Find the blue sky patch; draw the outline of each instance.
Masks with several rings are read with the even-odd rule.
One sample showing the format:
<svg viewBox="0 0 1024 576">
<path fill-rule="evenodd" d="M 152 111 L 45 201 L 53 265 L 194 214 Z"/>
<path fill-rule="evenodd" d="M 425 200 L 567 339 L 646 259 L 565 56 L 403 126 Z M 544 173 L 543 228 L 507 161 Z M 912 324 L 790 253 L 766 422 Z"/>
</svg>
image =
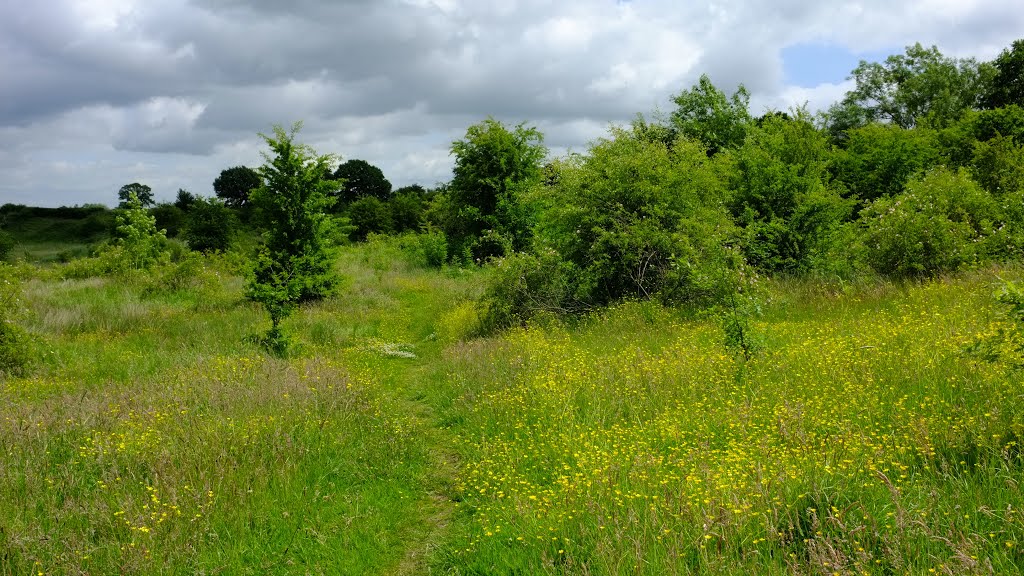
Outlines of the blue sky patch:
<svg viewBox="0 0 1024 576">
<path fill-rule="evenodd" d="M 782 55 L 785 84 L 811 88 L 826 83 L 839 83 L 845 80 L 861 60 L 880 61 L 899 50 L 880 50 L 855 53 L 840 45 L 823 43 L 802 43 L 788 46 L 782 49 Z"/>
</svg>

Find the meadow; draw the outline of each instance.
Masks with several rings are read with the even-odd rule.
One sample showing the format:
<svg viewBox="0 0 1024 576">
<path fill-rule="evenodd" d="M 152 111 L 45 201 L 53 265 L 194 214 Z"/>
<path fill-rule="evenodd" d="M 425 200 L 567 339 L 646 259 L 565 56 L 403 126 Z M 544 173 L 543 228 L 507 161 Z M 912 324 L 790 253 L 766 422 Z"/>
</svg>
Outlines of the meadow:
<svg viewBox="0 0 1024 576">
<path fill-rule="evenodd" d="M 982 361 L 964 350 L 1004 321 L 992 294 L 1004 280 L 1024 277 L 1016 266 L 975 270 L 926 282 L 841 284 L 812 280 L 765 280 L 762 310 L 749 326 L 757 345 L 749 359 L 726 345 L 719 319 L 648 302 L 627 302 L 573 321 L 542 316 L 528 326 L 479 336 L 475 303 L 490 270 L 425 267 L 390 239 L 343 248 L 336 265 L 346 283 L 335 297 L 302 308 L 285 323 L 296 344 L 286 359 L 268 355 L 252 339 L 267 327 L 265 312 L 244 299 L 238 265 L 225 256 L 196 257 L 143 276 L 64 279 L 61 264 L 13 266 L 26 312 L 18 320 L 32 334 L 35 362 L 26 375 L 0 379 L 0 574 L 1004 574 L 1021 572 L 1024 525 L 1020 447 L 1024 421 L 1020 374 L 1009 363 Z"/>
</svg>

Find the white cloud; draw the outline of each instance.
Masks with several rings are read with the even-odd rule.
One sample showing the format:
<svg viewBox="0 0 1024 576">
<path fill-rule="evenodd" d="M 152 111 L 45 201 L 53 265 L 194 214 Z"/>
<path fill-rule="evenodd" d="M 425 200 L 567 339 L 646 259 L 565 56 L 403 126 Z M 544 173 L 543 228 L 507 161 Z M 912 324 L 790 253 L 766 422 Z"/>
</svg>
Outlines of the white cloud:
<svg viewBox="0 0 1024 576">
<path fill-rule="evenodd" d="M 531 121 L 545 132 L 553 153 L 582 149 L 612 123 L 627 123 L 635 113 L 669 108 L 670 95 L 690 86 L 704 71 L 726 91 L 742 81 L 752 91 L 754 114 L 765 108 L 785 109 L 806 102 L 811 109 L 825 108 L 848 88 L 844 83 L 807 88 L 784 86 L 780 50 L 793 43 L 834 43 L 856 52 L 899 49 L 918 40 L 959 56 L 992 57 L 1024 31 L 1024 15 L 1017 0 L 868 0 L 751 2 L 746 0 L 686 3 L 675 0 L 563 0 L 300 0 L 290 3 L 267 0 L 55 0 L 32 4 L 0 3 L 0 200 L 45 204 L 111 202 L 118 186 L 133 179 L 148 182 L 160 197 L 170 198 L 179 186 L 209 195 L 211 182 L 223 167 L 260 162 L 258 132 L 299 119 L 306 120 L 301 138 L 321 150 L 376 163 L 397 186 L 416 181 L 428 185 L 449 177 L 448 145 L 471 124 L 490 114 L 507 122 Z"/>
</svg>

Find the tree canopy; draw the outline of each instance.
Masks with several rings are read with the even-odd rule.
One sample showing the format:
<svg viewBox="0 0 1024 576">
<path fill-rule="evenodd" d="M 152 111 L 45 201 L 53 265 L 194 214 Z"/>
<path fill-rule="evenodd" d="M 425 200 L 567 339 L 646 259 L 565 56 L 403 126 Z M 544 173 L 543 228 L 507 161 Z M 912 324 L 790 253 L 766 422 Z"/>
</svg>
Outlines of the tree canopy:
<svg viewBox="0 0 1024 576">
<path fill-rule="evenodd" d="M 339 200 L 346 204 L 364 197 L 373 197 L 379 200 L 386 200 L 390 197 L 392 190 L 392 184 L 385 178 L 381 169 L 363 160 L 357 159 L 351 159 L 340 165 L 334 173 L 334 179 L 341 181 L 341 186 L 337 193 Z"/>
<path fill-rule="evenodd" d="M 238 208 L 249 205 L 251 191 L 263 185 L 260 173 L 253 169 L 245 166 L 235 166 L 222 171 L 213 183 L 213 188 L 217 197 L 221 198 L 227 206 Z"/>
<path fill-rule="evenodd" d="M 125 185 L 120 188 L 118 193 L 119 205 L 120 208 L 129 208 L 132 204 L 132 195 L 134 195 L 141 207 L 148 207 L 153 206 L 155 202 L 151 186 L 135 182 Z"/>
<path fill-rule="evenodd" d="M 1019 39 L 1001 53 L 993 62 L 994 71 L 988 93 L 985 98 L 985 107 L 990 108 L 998 108 L 1011 105 L 1024 106 L 1024 39 Z"/>
<path fill-rule="evenodd" d="M 751 118 L 748 110 L 749 102 L 749 94 L 744 86 L 740 85 L 730 98 L 725 93 L 714 86 L 707 74 L 701 76 L 697 84 L 673 97 L 673 101 L 677 107 L 671 114 L 671 125 L 679 135 L 702 142 L 711 155 L 723 150 L 737 147 L 743 143 Z"/>
</svg>

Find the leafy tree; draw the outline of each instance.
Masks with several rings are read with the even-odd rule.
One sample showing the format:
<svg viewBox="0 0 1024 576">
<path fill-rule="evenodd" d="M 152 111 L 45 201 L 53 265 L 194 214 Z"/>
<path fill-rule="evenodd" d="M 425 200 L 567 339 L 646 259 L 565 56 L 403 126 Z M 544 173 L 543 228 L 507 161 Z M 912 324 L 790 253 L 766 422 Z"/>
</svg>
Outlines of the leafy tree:
<svg viewBox="0 0 1024 576">
<path fill-rule="evenodd" d="M 1001 53 L 992 63 L 995 70 L 988 92 L 985 96 L 984 106 L 988 108 L 998 108 L 1011 105 L 1024 106 L 1024 39 L 1019 39 Z"/>
<path fill-rule="evenodd" d="M 520 199 L 520 193 L 539 180 L 541 173 L 541 163 L 547 154 L 542 135 L 537 129 L 520 124 L 510 130 L 492 117 L 468 128 L 465 137 L 452 143 L 451 154 L 455 156 L 454 176 L 448 188 L 449 200 L 442 224 L 452 251 L 481 261 L 492 256 L 503 256 L 489 251 L 493 243 L 480 241 L 485 235 L 502 237 L 512 249 L 519 250 L 527 246 L 531 225 L 530 215 Z"/>
<path fill-rule="evenodd" d="M 733 163 L 731 182 L 732 194 L 729 206 L 736 220 L 744 229 L 744 250 L 750 263 L 765 271 L 782 272 L 804 272 L 813 267 L 815 260 L 824 257 L 832 234 L 850 213 L 850 206 L 831 184 L 827 170 L 830 154 L 827 138 L 811 122 L 805 111 L 798 111 L 794 119 L 788 120 L 776 116 L 765 119 L 762 126 L 751 128 L 746 142 L 727 159 Z"/>
<path fill-rule="evenodd" d="M 174 205 L 184 212 L 187 212 L 190 208 L 199 198 L 198 196 L 185 189 L 179 189 L 175 200 Z"/>
<path fill-rule="evenodd" d="M 168 238 L 173 238 L 177 237 L 184 222 L 185 217 L 185 213 L 174 204 L 163 202 L 149 209 L 150 213 L 155 219 L 157 227 L 164 230 Z"/>
<path fill-rule="evenodd" d="M 748 109 L 749 103 L 749 94 L 742 84 L 730 98 L 722 91 L 715 87 L 707 75 L 702 75 L 697 84 L 672 98 L 677 107 L 671 114 L 671 123 L 677 133 L 689 138 L 702 142 L 710 155 L 740 146 L 743 142 L 751 119 Z"/>
<path fill-rule="evenodd" d="M 154 199 L 151 187 L 135 182 L 121 187 L 118 193 L 119 204 L 119 208 L 127 208 L 129 205 L 130 198 L 133 194 L 137 199 L 142 207 L 154 206 Z"/>
<path fill-rule="evenodd" d="M 898 194 L 913 175 L 931 167 L 939 162 L 939 151 L 936 132 L 922 128 L 907 131 L 891 124 L 872 123 L 849 131 L 843 148 L 836 150 L 832 168 L 836 181 L 846 187 L 846 195 L 862 202 L 868 202 L 881 196 Z"/>
<path fill-rule="evenodd" d="M 118 210 L 115 217 L 115 235 L 111 250 L 105 255 L 108 260 L 116 263 L 116 268 L 132 270 L 143 270 L 164 262 L 169 258 L 165 231 L 156 227 L 156 218 L 144 209 L 141 202 L 134 192 L 130 192 L 123 209 Z"/>
<path fill-rule="evenodd" d="M 1024 191 L 1024 147 L 1016 143 L 1013 137 L 998 136 L 990 140 L 975 142 L 973 162 L 970 168 L 970 172 L 976 182 L 989 193 L 997 197 L 1004 197 L 1009 193 Z"/>
<path fill-rule="evenodd" d="M 336 192 L 341 204 L 347 204 L 364 197 L 373 197 L 383 201 L 388 199 L 392 190 L 392 185 L 384 176 L 383 172 L 377 167 L 363 160 L 357 159 L 352 159 L 340 165 L 334 173 L 334 179 L 341 181 L 341 188 Z"/>
<path fill-rule="evenodd" d="M 422 227 L 425 207 L 426 190 L 417 184 L 400 188 L 394 192 L 389 202 L 391 221 L 395 232 L 416 231 Z"/>
<path fill-rule="evenodd" d="M 183 238 L 192 250 L 204 252 L 226 251 L 230 245 L 237 227 L 236 217 L 228 207 L 220 199 L 210 199 L 198 198 L 193 201 L 185 219 L 183 234 Z"/>
<path fill-rule="evenodd" d="M 274 126 L 272 135 L 260 135 L 270 148 L 270 153 L 264 153 L 265 163 L 257 170 L 263 184 L 252 191 L 250 199 L 256 209 L 257 222 L 263 227 L 263 243 L 256 257 L 247 292 L 250 298 L 263 304 L 271 316 L 272 327 L 266 341 L 273 348 L 282 352 L 286 342 L 280 328 L 281 321 L 291 314 L 297 304 L 303 301 L 323 298 L 334 290 L 339 280 L 333 268 L 333 252 L 330 245 L 331 220 L 326 211 L 333 204 L 329 196 L 337 184 L 331 179 L 330 167 L 334 160 L 332 155 L 317 155 L 310 146 L 293 142 L 295 135 L 301 128 L 301 123 L 295 123 L 289 132 L 280 126 Z"/>
<path fill-rule="evenodd" d="M 856 85 L 841 102 L 833 106 L 829 115 L 838 126 L 833 126 L 833 132 L 869 122 L 886 122 L 905 128 L 912 128 L 924 119 L 933 127 L 944 127 L 955 121 L 966 111 L 979 107 L 992 73 L 990 65 L 980 65 L 973 59 L 956 59 L 943 56 L 936 47 L 924 48 L 919 43 L 906 48 L 905 54 L 889 56 L 884 63 L 862 61 L 851 73 Z"/>
<path fill-rule="evenodd" d="M 228 207 L 241 208 L 249 205 L 251 192 L 263 184 L 260 173 L 254 169 L 244 166 L 238 166 L 224 169 L 213 183 L 213 188 L 217 197 L 221 198 Z"/>
<path fill-rule="evenodd" d="M 526 273 L 523 278 L 539 281 L 549 274 L 551 281 L 570 284 L 554 289 L 531 287 L 528 294 L 567 294 L 572 299 L 559 305 L 569 308 L 600 305 L 626 298 L 655 298 L 674 303 L 713 299 L 717 293 L 722 270 L 728 267 L 725 246 L 736 234 L 723 202 L 725 191 L 716 167 L 701 144 L 683 139 L 670 148 L 629 131 L 615 129 L 611 138 L 595 143 L 587 156 L 572 156 L 559 165 L 557 183 L 538 190 L 543 208 L 540 212 L 536 235 L 536 264 L 548 272 L 535 276 Z M 549 258 L 548 251 L 553 251 L 565 265 Z"/>
<path fill-rule="evenodd" d="M 349 207 L 347 213 L 349 220 L 355 228 L 352 234 L 354 240 L 365 240 L 369 233 L 389 233 L 393 231 L 393 224 L 388 204 L 373 196 L 365 196 L 353 202 Z"/>
</svg>

